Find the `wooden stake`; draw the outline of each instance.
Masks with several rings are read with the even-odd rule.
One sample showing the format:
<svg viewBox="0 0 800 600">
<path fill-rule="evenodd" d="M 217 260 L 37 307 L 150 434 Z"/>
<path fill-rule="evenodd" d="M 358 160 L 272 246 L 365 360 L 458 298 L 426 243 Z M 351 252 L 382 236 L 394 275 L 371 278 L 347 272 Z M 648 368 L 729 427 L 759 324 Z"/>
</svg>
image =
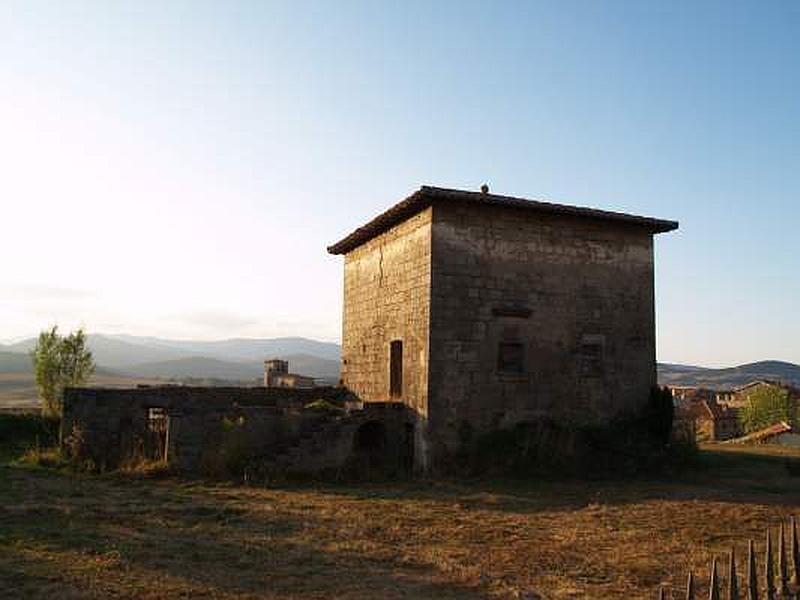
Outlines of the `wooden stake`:
<svg viewBox="0 0 800 600">
<path fill-rule="evenodd" d="M 748 591 L 747 600 L 759 600 L 757 571 L 756 560 L 754 549 L 754 544 L 753 540 L 749 540 L 748 545 L 748 566 L 747 587 Z"/>
</svg>

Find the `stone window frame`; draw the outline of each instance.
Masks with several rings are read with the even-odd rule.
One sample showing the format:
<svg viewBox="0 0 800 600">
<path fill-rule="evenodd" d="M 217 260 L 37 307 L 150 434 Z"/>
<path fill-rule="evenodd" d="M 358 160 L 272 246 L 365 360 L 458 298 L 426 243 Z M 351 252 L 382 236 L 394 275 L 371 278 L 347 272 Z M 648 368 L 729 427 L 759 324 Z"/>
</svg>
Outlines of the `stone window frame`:
<svg viewBox="0 0 800 600">
<path fill-rule="evenodd" d="M 499 340 L 497 347 L 497 374 L 505 376 L 522 376 L 526 374 L 526 350 L 525 345 L 520 339 L 506 340 Z M 509 358 L 507 354 L 517 354 Z"/>
</svg>

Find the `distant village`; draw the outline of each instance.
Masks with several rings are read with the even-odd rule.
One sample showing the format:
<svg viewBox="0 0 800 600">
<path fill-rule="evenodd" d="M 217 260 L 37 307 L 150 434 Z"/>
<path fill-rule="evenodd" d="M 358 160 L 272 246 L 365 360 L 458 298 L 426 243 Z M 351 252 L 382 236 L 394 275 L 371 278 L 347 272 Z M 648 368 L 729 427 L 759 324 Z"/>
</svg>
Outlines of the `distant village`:
<svg viewBox="0 0 800 600">
<path fill-rule="evenodd" d="M 752 443 L 768 443 L 800 447 L 800 433 L 796 432 L 793 424 L 781 419 L 777 419 L 766 427 L 750 432 L 745 431 L 742 414 L 750 405 L 752 399 L 757 395 L 783 393 L 794 406 L 800 405 L 800 389 L 778 381 L 766 380 L 756 380 L 745 385 L 729 389 L 713 389 L 697 386 L 669 386 L 675 405 L 675 427 L 677 431 L 700 442 L 721 441 Z"/>
</svg>

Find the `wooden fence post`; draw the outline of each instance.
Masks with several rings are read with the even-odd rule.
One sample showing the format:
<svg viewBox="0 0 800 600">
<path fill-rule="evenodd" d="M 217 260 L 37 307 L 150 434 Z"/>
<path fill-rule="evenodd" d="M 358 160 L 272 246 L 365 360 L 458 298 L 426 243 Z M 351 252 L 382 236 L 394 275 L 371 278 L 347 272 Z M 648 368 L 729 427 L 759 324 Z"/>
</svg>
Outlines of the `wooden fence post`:
<svg viewBox="0 0 800 600">
<path fill-rule="evenodd" d="M 715 556 L 712 560 L 712 564 L 709 587 L 709 600 L 720 600 L 717 570 L 717 560 Z"/>
<path fill-rule="evenodd" d="M 764 587 L 766 600 L 800 600 L 800 544 L 798 537 L 796 518 L 792 515 L 788 531 L 785 521 L 780 523 L 777 542 L 777 562 L 778 572 L 776 577 L 771 531 L 770 527 L 766 527 L 765 546 L 765 554 Z M 748 543 L 746 586 L 746 600 L 760 600 L 758 569 L 754 540 L 750 539 Z M 742 600 L 736 564 L 735 544 L 729 554 L 727 600 Z M 718 559 L 713 556 L 709 582 L 709 600 L 721 600 L 722 586 L 718 569 Z M 689 570 L 685 591 L 685 600 L 696 600 L 694 574 Z M 661 585 L 659 593 L 659 600 L 667 600 L 667 588 Z M 675 596 L 670 592 L 670 598 Z"/>
<path fill-rule="evenodd" d="M 735 562 L 735 546 L 731 547 L 729 566 L 729 573 L 728 600 L 739 600 L 739 594 L 738 585 Z"/>
<path fill-rule="evenodd" d="M 765 567 L 766 600 L 775 600 L 774 573 L 774 567 L 772 553 L 772 548 L 770 531 L 767 527 L 766 536 Z"/>
<path fill-rule="evenodd" d="M 794 515 L 791 520 L 791 558 L 793 570 L 793 574 L 791 582 L 795 589 L 796 593 L 800 587 L 800 549 L 798 549 L 798 541 L 796 520 Z"/>
<path fill-rule="evenodd" d="M 779 572 L 779 590 L 780 598 L 788 598 L 789 594 L 788 583 L 788 570 L 785 540 L 785 529 L 783 521 L 781 522 L 779 532 L 778 562 Z"/>
<path fill-rule="evenodd" d="M 747 600 L 759 600 L 757 571 L 756 560 L 753 540 L 748 540 L 748 576 L 747 583 L 748 595 Z"/>
</svg>

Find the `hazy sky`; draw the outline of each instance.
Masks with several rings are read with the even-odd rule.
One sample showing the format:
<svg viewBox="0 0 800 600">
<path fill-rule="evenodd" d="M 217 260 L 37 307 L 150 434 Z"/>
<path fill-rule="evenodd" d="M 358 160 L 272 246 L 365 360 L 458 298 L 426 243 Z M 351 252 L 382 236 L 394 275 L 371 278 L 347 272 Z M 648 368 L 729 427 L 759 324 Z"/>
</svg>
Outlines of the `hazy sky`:
<svg viewBox="0 0 800 600">
<path fill-rule="evenodd" d="M 488 181 L 493 191 L 680 220 L 681 231 L 657 237 L 658 357 L 664 361 L 719 365 L 771 358 L 800 362 L 800 240 L 800 2 L 783 2 L 394 2 L 44 2 L 4 0 L 0 7 L 0 341 L 31 334 L 53 322 L 97 331 L 202 338 L 296 335 L 335 340 L 340 336 L 342 258 L 326 255 L 325 247 L 423 184 L 474 189 Z"/>
</svg>

